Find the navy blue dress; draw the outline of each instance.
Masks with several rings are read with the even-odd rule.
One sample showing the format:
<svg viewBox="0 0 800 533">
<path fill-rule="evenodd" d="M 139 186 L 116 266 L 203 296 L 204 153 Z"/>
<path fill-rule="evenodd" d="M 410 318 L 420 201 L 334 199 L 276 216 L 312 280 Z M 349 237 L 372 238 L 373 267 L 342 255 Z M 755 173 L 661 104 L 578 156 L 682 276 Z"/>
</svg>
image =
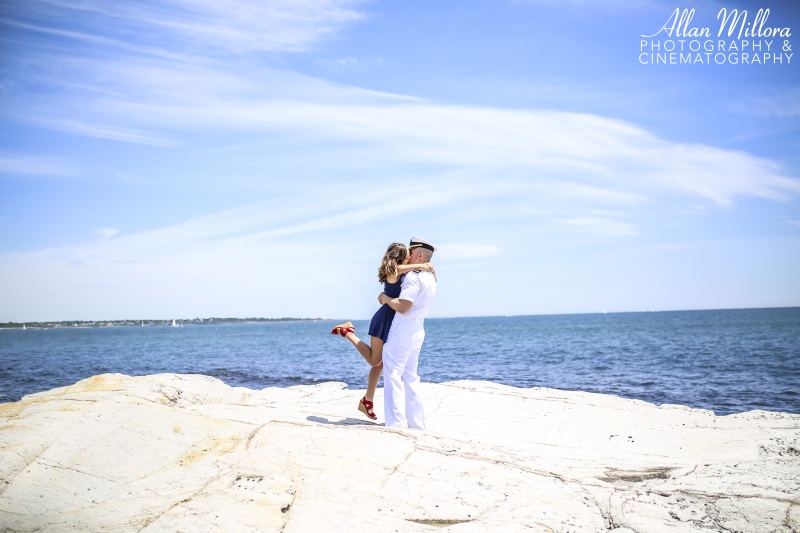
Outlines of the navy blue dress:
<svg viewBox="0 0 800 533">
<path fill-rule="evenodd" d="M 378 338 L 382 339 L 385 343 L 388 337 L 388 333 L 393 319 L 396 313 L 396 311 L 384 303 L 374 315 L 371 320 L 369 328 L 369 335 Z M 394 283 L 384 282 L 384 293 L 391 298 L 396 298 L 400 295 L 402 282 L 405 275 L 403 275 Z"/>
</svg>

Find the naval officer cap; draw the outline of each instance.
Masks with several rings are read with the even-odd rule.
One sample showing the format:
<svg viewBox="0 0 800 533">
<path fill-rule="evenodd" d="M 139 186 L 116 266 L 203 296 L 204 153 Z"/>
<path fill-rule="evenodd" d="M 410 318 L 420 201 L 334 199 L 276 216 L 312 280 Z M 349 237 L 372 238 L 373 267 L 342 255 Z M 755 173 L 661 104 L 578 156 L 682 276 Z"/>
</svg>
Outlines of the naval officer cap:
<svg viewBox="0 0 800 533">
<path fill-rule="evenodd" d="M 426 240 L 416 236 L 411 238 L 409 246 L 409 250 L 412 250 L 416 248 L 424 248 L 434 252 L 438 249 L 434 245 Z"/>
</svg>

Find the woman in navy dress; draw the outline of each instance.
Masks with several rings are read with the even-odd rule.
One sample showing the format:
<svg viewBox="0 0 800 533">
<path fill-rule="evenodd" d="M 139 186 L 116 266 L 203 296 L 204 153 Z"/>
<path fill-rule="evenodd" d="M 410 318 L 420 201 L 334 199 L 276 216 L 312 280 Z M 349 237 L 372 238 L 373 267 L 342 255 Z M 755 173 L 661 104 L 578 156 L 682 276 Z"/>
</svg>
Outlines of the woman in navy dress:
<svg viewBox="0 0 800 533">
<path fill-rule="evenodd" d="M 360 401 L 358 406 L 359 410 L 373 420 L 377 418 L 373 410 L 373 399 L 382 369 L 382 352 L 391 324 L 396 312 L 384 303 L 372 317 L 368 331 L 370 338 L 369 346 L 355 335 L 355 329 L 351 321 L 334 327 L 331 334 L 340 335 L 348 339 L 371 366 L 366 394 Z M 400 295 L 403 276 L 408 272 L 414 270 L 427 270 L 435 273 L 432 263 L 418 264 L 407 264 L 410 256 L 407 246 L 400 243 L 393 243 L 386 250 L 378 270 L 378 280 L 384 284 L 384 293 L 391 298 L 395 298 Z"/>
</svg>

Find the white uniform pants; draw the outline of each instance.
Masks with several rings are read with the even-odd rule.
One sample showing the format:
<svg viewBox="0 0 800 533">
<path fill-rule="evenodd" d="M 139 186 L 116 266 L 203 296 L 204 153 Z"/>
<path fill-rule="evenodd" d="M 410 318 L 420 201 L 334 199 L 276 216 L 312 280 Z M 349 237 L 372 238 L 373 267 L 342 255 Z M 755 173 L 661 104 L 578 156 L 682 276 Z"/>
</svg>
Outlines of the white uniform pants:
<svg viewBox="0 0 800 533">
<path fill-rule="evenodd" d="M 391 427 L 425 429 L 424 415 L 422 397 L 420 393 L 420 379 L 417 373 L 418 361 L 425 334 L 422 321 L 411 321 L 401 318 L 399 312 L 394 319 L 383 349 L 385 421 L 385 427 Z"/>
</svg>

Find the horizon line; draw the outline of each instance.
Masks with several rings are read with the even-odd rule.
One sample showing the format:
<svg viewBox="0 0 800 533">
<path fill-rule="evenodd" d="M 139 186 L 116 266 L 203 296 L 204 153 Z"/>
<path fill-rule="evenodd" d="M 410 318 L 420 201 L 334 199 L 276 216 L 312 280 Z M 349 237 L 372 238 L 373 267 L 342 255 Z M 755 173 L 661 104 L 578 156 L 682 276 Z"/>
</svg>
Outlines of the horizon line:
<svg viewBox="0 0 800 533">
<path fill-rule="evenodd" d="M 77 323 L 140 322 L 165 322 L 176 321 L 188 323 L 195 323 L 219 321 L 331 321 L 342 320 L 338 318 L 307 317 L 233 317 L 158 318 L 92 319 L 31 320 L 25 321 L 10 321 L 0 322 L 0 327 L 15 325 L 54 323 Z M 787 306 L 749 307 L 709 308 L 667 309 L 654 309 L 656 308 L 622 311 L 594 311 L 572 312 L 475 315 L 430 316 L 429 319 L 480 318 L 498 318 L 509 317 L 586 315 L 609 314 L 629 314 L 671 312 L 735 311 L 748 310 L 793 309 L 800 308 L 800 305 L 791 305 Z M 352 318 L 349 320 L 370 320 L 370 318 Z"/>
</svg>

